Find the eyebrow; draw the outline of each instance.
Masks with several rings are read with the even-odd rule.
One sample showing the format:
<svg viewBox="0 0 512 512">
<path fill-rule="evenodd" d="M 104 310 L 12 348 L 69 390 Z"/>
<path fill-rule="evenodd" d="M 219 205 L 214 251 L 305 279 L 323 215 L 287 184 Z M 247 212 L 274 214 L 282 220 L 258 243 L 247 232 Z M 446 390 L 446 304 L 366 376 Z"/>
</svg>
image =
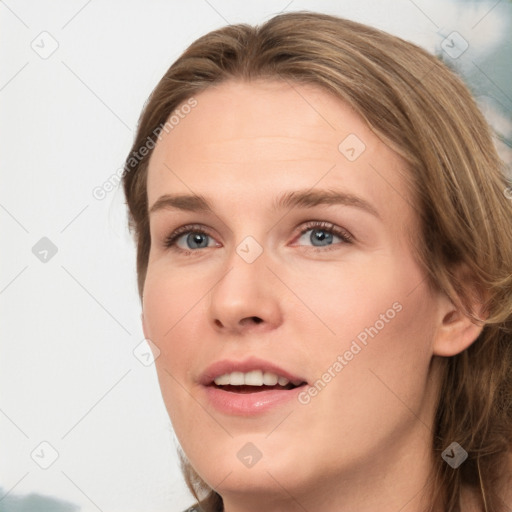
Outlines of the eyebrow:
<svg viewBox="0 0 512 512">
<path fill-rule="evenodd" d="M 273 201 L 272 206 L 273 211 L 296 208 L 312 208 L 319 205 L 339 205 L 355 207 L 367 212 L 380 219 L 379 212 L 369 203 L 356 195 L 334 190 L 313 190 L 307 189 L 288 192 L 277 198 Z M 209 212 L 213 213 L 213 209 L 210 203 L 204 196 L 198 195 L 189 195 L 185 194 L 171 195 L 166 194 L 161 196 L 149 209 L 149 215 L 161 210 L 173 209 L 191 212 Z"/>
</svg>

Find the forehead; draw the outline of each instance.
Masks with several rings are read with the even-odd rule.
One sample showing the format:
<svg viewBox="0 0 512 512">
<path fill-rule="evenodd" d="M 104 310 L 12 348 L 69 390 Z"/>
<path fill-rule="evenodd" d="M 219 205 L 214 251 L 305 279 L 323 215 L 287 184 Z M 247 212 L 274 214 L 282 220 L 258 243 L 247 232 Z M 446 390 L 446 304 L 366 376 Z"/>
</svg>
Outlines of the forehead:
<svg viewBox="0 0 512 512">
<path fill-rule="evenodd" d="M 208 88 L 194 97 L 197 103 L 168 133 L 163 133 L 152 154 L 148 171 L 148 200 L 150 208 L 161 194 L 200 194 L 210 197 L 227 207 L 256 208 L 272 201 L 274 197 L 290 190 L 309 188 L 333 188 L 362 196 L 385 215 L 403 217 L 410 206 L 401 174 L 407 169 L 404 161 L 376 136 L 360 116 L 338 98 L 316 85 L 263 80 L 251 83 L 230 81 Z"/>
</svg>

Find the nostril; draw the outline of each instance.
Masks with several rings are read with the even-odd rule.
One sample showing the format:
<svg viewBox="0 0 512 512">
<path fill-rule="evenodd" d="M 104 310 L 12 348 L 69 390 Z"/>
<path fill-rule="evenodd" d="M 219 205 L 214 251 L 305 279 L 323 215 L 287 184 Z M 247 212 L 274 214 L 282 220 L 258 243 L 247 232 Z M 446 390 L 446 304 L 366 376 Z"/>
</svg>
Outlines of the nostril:
<svg viewBox="0 0 512 512">
<path fill-rule="evenodd" d="M 253 316 L 252 317 L 248 317 L 244 318 L 240 321 L 240 325 L 251 324 L 251 323 L 258 324 L 262 323 L 263 321 L 264 320 L 259 317 Z"/>
<path fill-rule="evenodd" d="M 259 317 L 254 316 L 250 317 L 247 317 L 241 320 L 240 323 L 242 325 L 253 322 L 253 323 L 258 324 L 262 323 L 263 321 L 264 320 Z M 215 319 L 214 322 L 217 327 L 223 327 L 223 323 L 218 319 Z"/>
</svg>

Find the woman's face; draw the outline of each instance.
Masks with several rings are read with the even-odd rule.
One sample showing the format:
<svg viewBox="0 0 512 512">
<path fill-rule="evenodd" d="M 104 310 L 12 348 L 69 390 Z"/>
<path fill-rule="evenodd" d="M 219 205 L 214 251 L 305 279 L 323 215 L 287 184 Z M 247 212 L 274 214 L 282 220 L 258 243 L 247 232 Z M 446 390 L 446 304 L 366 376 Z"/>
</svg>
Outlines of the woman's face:
<svg viewBox="0 0 512 512">
<path fill-rule="evenodd" d="M 429 463 L 434 384 L 429 371 L 436 323 L 439 319 L 438 298 L 428 288 L 425 276 L 413 258 L 408 232 L 417 233 L 417 214 L 403 182 L 404 162 L 380 140 L 347 105 L 315 86 L 266 81 L 247 83 L 230 81 L 195 95 L 197 104 L 159 140 L 150 161 L 147 184 L 150 213 L 151 247 L 143 297 L 143 332 L 161 351 L 155 362 L 163 398 L 180 444 L 199 475 L 228 501 L 263 493 L 307 503 L 311 493 L 323 491 L 324 498 L 335 499 L 324 489 L 360 489 L 368 482 L 381 482 L 383 491 L 375 500 L 393 499 L 389 478 L 396 476 L 405 490 L 408 482 L 421 482 Z M 297 387 L 291 388 L 282 378 L 286 377 Z M 169 237 L 180 227 L 177 238 Z"/>
</svg>

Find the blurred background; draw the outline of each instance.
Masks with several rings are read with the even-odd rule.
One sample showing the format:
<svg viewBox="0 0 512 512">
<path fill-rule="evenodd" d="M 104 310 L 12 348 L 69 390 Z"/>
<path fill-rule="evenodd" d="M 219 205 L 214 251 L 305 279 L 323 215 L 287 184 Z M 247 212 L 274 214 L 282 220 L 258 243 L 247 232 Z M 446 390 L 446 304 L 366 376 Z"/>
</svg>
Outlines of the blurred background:
<svg viewBox="0 0 512 512">
<path fill-rule="evenodd" d="M 277 1 L 193 0 L 186 2 L 155 0 L 70 0 L 38 1 L 8 0 L 0 2 L 0 140 L 2 255 L 0 270 L 0 303 L 2 315 L 0 345 L 0 512 L 142 512 L 181 511 L 194 502 L 181 477 L 176 453 L 177 445 L 159 390 L 155 369 L 140 326 L 140 307 L 136 287 L 134 245 L 127 230 L 124 200 L 118 181 L 124 159 L 130 149 L 140 112 L 149 94 L 169 66 L 193 40 L 207 32 L 233 22 L 261 23 L 280 12 L 304 9 L 338 15 L 379 28 L 421 45 L 462 74 L 494 129 L 498 150 L 510 169 L 512 132 L 512 3 L 507 0 L 480 1 L 414 0 Z"/>
</svg>

